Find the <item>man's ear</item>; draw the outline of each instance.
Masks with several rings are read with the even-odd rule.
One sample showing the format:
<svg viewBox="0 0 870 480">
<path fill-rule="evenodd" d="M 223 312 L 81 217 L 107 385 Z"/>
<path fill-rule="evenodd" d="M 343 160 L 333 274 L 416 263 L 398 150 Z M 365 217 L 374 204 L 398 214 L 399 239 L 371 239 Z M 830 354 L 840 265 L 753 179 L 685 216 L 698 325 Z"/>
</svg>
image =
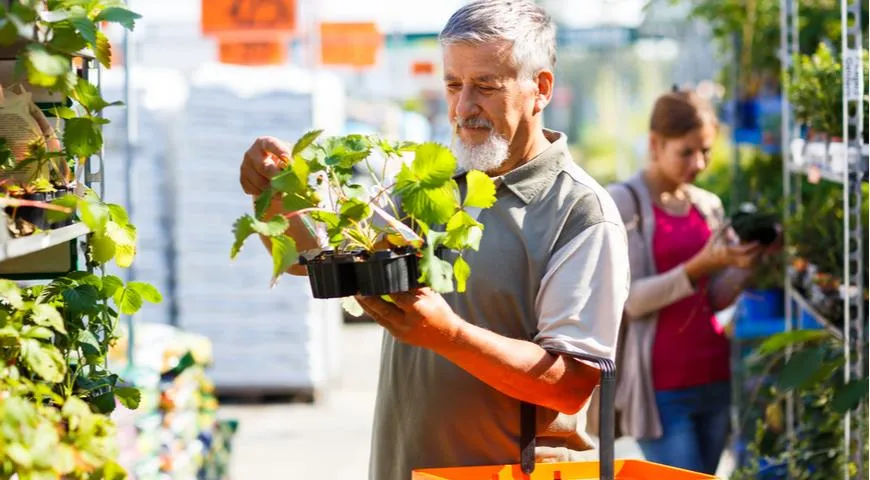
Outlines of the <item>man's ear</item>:
<svg viewBox="0 0 870 480">
<path fill-rule="evenodd" d="M 536 77 L 536 92 L 533 113 L 536 115 L 544 110 L 552 98 L 554 85 L 554 76 L 552 72 L 548 70 L 541 70 Z"/>
<path fill-rule="evenodd" d="M 665 139 L 661 136 L 653 132 L 649 132 L 649 142 L 648 146 L 649 152 L 649 156 L 651 160 L 655 161 L 659 150 L 663 146 Z"/>
</svg>

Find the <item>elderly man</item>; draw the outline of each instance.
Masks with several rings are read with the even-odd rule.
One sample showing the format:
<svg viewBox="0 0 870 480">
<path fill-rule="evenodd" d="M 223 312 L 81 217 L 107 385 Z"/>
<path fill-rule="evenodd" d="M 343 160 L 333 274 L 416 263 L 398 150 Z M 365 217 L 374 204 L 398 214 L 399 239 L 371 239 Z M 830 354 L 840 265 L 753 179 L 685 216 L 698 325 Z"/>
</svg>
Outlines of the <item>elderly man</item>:
<svg viewBox="0 0 870 480">
<path fill-rule="evenodd" d="M 486 228 L 479 251 L 467 254 L 472 271 L 465 294 L 438 295 L 427 289 L 393 295 L 394 304 L 375 297 L 358 299 L 366 312 L 385 328 L 375 415 L 370 476 L 374 480 L 407 480 L 413 468 L 517 463 L 519 458 L 521 402 L 537 405 L 537 460 L 542 461 L 571 460 L 576 452 L 593 447 L 585 435 L 583 410 L 599 379 L 597 367 L 553 351 L 576 352 L 612 358 L 629 282 L 626 233 L 614 203 L 601 186 L 572 161 L 564 134 L 543 128 L 543 111 L 554 93 L 555 27 L 546 12 L 529 0 L 481 0 L 462 7 L 450 19 L 441 34 L 446 94 L 456 133 L 453 149 L 461 168 L 485 171 L 497 181 L 497 203 L 479 215 Z M 258 194 L 275 170 L 274 157 L 287 153 L 287 147 L 273 138 L 260 138 L 246 154 L 240 180 L 247 194 Z M 295 236 L 302 231 L 296 223 L 289 232 Z"/>
</svg>

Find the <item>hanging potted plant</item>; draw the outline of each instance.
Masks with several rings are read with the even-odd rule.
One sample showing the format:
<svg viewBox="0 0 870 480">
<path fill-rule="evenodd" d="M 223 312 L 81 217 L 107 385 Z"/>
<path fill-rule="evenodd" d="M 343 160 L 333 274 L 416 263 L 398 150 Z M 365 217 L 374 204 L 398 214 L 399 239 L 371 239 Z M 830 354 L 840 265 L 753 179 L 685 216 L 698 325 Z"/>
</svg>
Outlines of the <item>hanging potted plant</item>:
<svg viewBox="0 0 870 480">
<path fill-rule="evenodd" d="M 461 189 L 456 174 L 456 159 L 446 147 L 433 143 L 391 143 L 382 139 L 357 135 L 330 137 L 318 142 L 321 131 L 312 131 L 301 137 L 294 145 L 291 158 L 285 159 L 282 172 L 272 179 L 270 188 L 256 199 L 254 214 L 241 216 L 234 225 L 235 242 L 230 257 L 235 258 L 247 238 L 254 233 L 270 238 L 273 261 L 273 282 L 292 265 L 298 262 L 306 267 L 314 298 L 338 298 L 356 295 L 373 296 L 406 291 L 425 285 L 440 293 L 463 291 L 471 269 L 462 254 L 468 249 L 478 250 L 484 226 L 473 217 L 472 211 L 489 208 L 495 201 L 495 183 L 485 174 L 476 170 L 465 173 Z M 321 237 L 321 249 L 298 253 L 294 240 L 285 233 L 291 217 L 300 217 L 309 228 L 310 233 Z M 374 183 L 368 190 L 353 181 L 354 167 L 363 167 Z M 283 204 L 285 214 L 268 219 L 264 215 L 269 205 L 277 201 Z M 368 159 L 375 150 L 384 155 L 383 172 L 377 173 Z M 402 162 L 395 179 L 385 180 L 384 174 L 390 162 Z M 403 162 L 404 154 L 413 154 L 413 161 Z"/>
</svg>

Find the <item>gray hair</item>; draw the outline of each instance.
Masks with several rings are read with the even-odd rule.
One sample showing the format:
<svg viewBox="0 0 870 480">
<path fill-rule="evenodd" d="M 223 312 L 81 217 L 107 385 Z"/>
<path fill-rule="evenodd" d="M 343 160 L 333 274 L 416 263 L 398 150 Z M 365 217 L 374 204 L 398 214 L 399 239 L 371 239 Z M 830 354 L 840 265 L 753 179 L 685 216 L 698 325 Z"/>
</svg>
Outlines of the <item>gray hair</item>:
<svg viewBox="0 0 870 480">
<path fill-rule="evenodd" d="M 475 0 L 459 9 L 453 14 L 440 34 L 441 45 L 460 43 L 478 45 L 501 41 L 511 42 L 514 63 L 522 75 L 532 76 L 543 69 L 554 69 L 556 62 L 556 26 L 546 11 L 531 0 Z"/>
</svg>

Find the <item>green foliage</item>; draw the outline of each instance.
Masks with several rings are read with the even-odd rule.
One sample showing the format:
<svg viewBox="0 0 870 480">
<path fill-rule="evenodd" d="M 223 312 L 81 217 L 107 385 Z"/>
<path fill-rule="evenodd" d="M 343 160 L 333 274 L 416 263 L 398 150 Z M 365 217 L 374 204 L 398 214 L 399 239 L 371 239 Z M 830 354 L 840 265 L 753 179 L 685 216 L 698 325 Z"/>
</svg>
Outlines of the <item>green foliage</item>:
<svg viewBox="0 0 870 480">
<path fill-rule="evenodd" d="M 495 183 L 483 172 L 472 171 L 465 173 L 464 192 L 455 178 L 456 159 L 446 147 L 433 143 L 414 144 L 408 142 L 392 143 L 380 138 L 355 135 L 328 138 L 318 141 L 321 131 L 311 131 L 302 136 L 292 148 L 292 158 L 284 158 L 284 169 L 271 180 L 269 189 L 255 200 L 254 214 L 240 217 L 233 226 L 235 239 L 230 254 L 234 258 L 251 235 L 259 234 L 272 240 L 273 280 L 295 263 L 299 253 L 292 238 L 285 233 L 289 225 L 288 218 L 301 217 L 312 229 L 311 220 L 325 230 L 329 246 L 336 250 L 361 250 L 372 252 L 378 249 L 411 246 L 417 248 L 420 256 L 421 281 L 442 293 L 454 291 L 454 279 L 458 291 L 463 291 L 470 272 L 467 262 L 461 256 L 455 265 L 437 257 L 435 253 L 440 246 L 455 250 L 478 249 L 483 233 L 483 226 L 468 213 L 468 208 L 487 209 L 495 202 Z M 399 161 L 404 153 L 413 153 L 413 161 L 402 164 L 393 184 L 384 186 L 368 160 L 373 151 L 384 155 L 388 161 Z M 364 167 L 373 179 L 374 191 L 369 194 L 360 186 L 351 182 L 354 167 Z M 266 219 L 267 207 L 279 198 L 284 207 L 284 214 Z M 321 189 L 325 191 L 329 202 L 323 206 Z M 392 215 L 386 213 L 381 206 L 392 210 Z"/>
<path fill-rule="evenodd" d="M 161 294 L 151 285 L 140 282 L 125 283 L 115 276 L 74 271 L 47 284 L 22 288 L 7 280 L 0 280 L 0 471 L 0 478 L 41 479 L 125 479 L 126 473 L 114 460 L 116 454 L 114 426 L 109 416 L 118 401 L 128 408 L 137 409 L 141 394 L 106 369 L 108 351 L 118 338 L 119 314 L 135 314 L 145 302 L 162 302 Z M 49 88 L 74 101 L 73 107 L 59 106 L 52 110 L 61 123 L 60 148 L 49 147 L 47 140 L 34 142 L 25 159 L 14 159 L 4 139 L 0 148 L 0 168 L 8 170 L 34 164 L 36 175 L 26 179 L 25 191 L 52 191 L 57 184 L 67 186 L 72 177 L 56 167 L 56 160 L 66 159 L 78 167 L 103 148 L 102 126 L 109 122 L 102 117 L 103 109 L 120 103 L 105 101 L 97 87 L 74 75 L 73 59 L 88 49 L 103 67 L 110 67 L 111 53 L 108 39 L 98 26 L 102 22 L 116 23 L 132 30 L 139 15 L 128 10 L 117 0 L 26 0 L 12 2 L 9 8 L 0 7 L 0 45 L 21 45 L 17 61 L 17 75 L 35 85 Z M 73 214 L 90 229 L 86 258 L 89 267 L 99 267 L 112 260 L 121 268 L 130 267 L 136 253 L 136 230 L 122 206 L 104 203 L 95 192 L 83 187 L 84 194 L 67 195 L 52 202 L 71 210 L 70 214 L 47 211 L 48 220 L 53 223 Z M 52 166 L 49 176 L 44 175 L 44 165 Z"/>
<path fill-rule="evenodd" d="M 791 477 L 806 480 L 820 480 L 842 476 L 847 460 L 842 440 L 844 413 L 855 410 L 859 403 L 867 400 L 867 378 L 855 379 L 848 383 L 843 382 L 844 361 L 841 342 L 833 338 L 826 330 L 798 330 L 774 335 L 762 344 L 747 361 L 745 368 L 750 375 L 776 380 L 767 382 L 751 393 L 749 402 L 751 407 L 757 402 L 761 403 L 760 410 L 750 411 L 755 419 L 744 413 L 742 421 L 745 428 L 751 422 L 756 425 L 755 436 L 748 449 L 756 459 L 733 475 L 733 479 L 758 478 L 759 467 L 757 457 L 767 457 L 772 463 L 781 462 L 788 463 Z M 799 421 L 796 427 L 796 444 L 791 448 L 785 435 L 784 410 L 785 396 L 791 392 L 795 397 Z M 786 360 L 786 350 L 789 346 L 795 350 L 792 356 Z"/>
</svg>

